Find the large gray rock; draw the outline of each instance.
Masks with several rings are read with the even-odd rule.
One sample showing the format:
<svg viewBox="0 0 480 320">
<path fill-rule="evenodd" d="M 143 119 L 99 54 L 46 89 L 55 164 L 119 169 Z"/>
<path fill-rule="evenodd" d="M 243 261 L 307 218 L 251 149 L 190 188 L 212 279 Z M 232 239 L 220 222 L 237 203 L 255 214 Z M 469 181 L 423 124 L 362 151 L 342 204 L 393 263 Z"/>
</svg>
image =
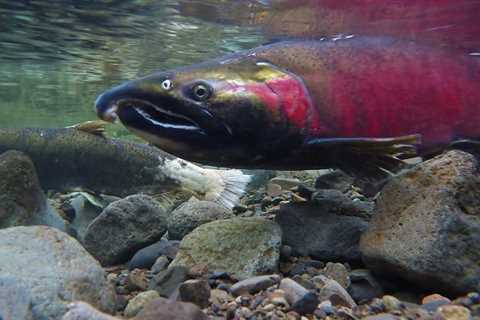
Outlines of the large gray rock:
<svg viewBox="0 0 480 320">
<path fill-rule="evenodd" d="M 291 203 L 281 207 L 276 216 L 275 220 L 281 227 L 283 236 L 282 243 L 292 248 L 295 255 L 309 255 L 316 259 L 324 261 L 340 260 L 345 261 L 357 261 L 361 259 L 359 248 L 359 243 L 360 235 L 366 230 L 368 223 L 362 218 L 354 216 L 348 216 L 343 212 L 340 214 L 336 212 L 337 208 L 333 206 L 327 206 L 317 203 L 308 202 L 304 203 Z M 330 209 L 336 211 L 331 213 Z"/>
<path fill-rule="evenodd" d="M 366 265 L 376 273 L 404 278 L 426 288 L 456 294 L 480 290 L 480 180 L 478 163 L 472 155 L 459 151 L 451 151 L 423 163 L 391 180 L 385 187 L 378 199 L 376 212 L 367 232 L 362 236 L 361 248 Z"/>
<path fill-rule="evenodd" d="M 29 307 L 34 320 L 57 320 L 66 312 L 68 303 L 74 300 L 82 300 L 88 302 L 106 312 L 113 312 L 115 308 L 115 294 L 112 285 L 107 282 L 105 273 L 97 261 L 91 257 L 77 241 L 66 234 L 53 228 L 40 226 L 31 227 L 16 227 L 0 230 L 0 269 L 2 279 L 8 279 L 9 285 L 18 289 L 9 291 L 13 297 L 18 290 L 23 290 L 29 294 L 24 296 L 17 294 L 18 298 L 12 306 L 17 315 L 25 313 L 26 317 L 13 317 L 18 320 L 29 319 Z M 1 312 L 11 312 L 2 310 L 0 312 L 4 319 L 9 319 Z M 1 282 L 0 287 L 4 286 L 5 282 Z"/>
<path fill-rule="evenodd" d="M 276 270 L 278 266 L 281 241 L 281 231 L 277 223 L 261 218 L 236 218 L 227 220 L 219 220 L 202 225 L 186 236 L 181 243 L 176 257 L 171 266 L 176 265 L 182 265 L 190 267 L 200 264 L 206 264 L 210 270 L 219 270 L 226 271 L 241 277 L 249 277 Z"/>
<path fill-rule="evenodd" d="M 18 283 L 15 278 L 6 278 L 0 277 L 0 319 L 7 320 L 33 320 L 32 303 L 30 295 L 27 289 L 22 285 Z"/>
<path fill-rule="evenodd" d="M 0 155 L 0 228 L 4 228 L 14 226 L 27 225 L 44 224 L 44 217 L 47 213 L 47 205 L 46 198 L 40 186 L 38 178 L 33 163 L 30 158 L 21 152 L 15 151 L 8 151 Z"/>
<path fill-rule="evenodd" d="M 124 262 L 131 258 L 135 252 L 144 247 L 159 240 L 166 231 L 167 227 L 167 218 L 168 212 L 160 204 L 150 197 L 145 195 L 133 195 L 121 200 L 114 202 L 107 206 L 101 214 L 91 222 L 87 229 L 83 242 L 86 249 L 104 265 L 110 265 Z"/>
<path fill-rule="evenodd" d="M 234 217 L 232 212 L 224 207 L 216 203 L 208 201 L 199 201 L 195 199 L 191 199 L 178 207 L 168 216 L 168 238 L 172 240 L 181 240 L 186 235 L 202 224 L 221 219 L 226 219 Z"/>
</svg>

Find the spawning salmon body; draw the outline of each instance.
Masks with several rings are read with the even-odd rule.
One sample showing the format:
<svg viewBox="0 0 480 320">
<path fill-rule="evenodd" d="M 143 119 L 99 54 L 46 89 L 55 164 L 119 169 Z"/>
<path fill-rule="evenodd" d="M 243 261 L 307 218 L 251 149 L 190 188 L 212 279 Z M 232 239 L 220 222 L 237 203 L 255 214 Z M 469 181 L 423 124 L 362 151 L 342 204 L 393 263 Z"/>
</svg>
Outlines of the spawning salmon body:
<svg viewBox="0 0 480 320">
<path fill-rule="evenodd" d="M 322 41 L 286 41 L 260 47 L 196 65 L 154 74 L 116 87 L 99 96 L 96 105 L 98 115 L 108 121 L 116 117 L 131 131 L 163 149 L 180 157 L 212 165 L 236 167 L 289 169 L 300 169 L 330 167 L 358 167 L 358 162 L 370 162 L 380 168 L 391 169 L 396 153 L 412 153 L 404 145 L 418 142 L 411 135 L 421 136 L 420 152 L 427 153 L 446 147 L 455 140 L 480 138 L 480 62 L 478 57 L 391 38 L 377 37 L 355 37 L 347 39 Z"/>
<path fill-rule="evenodd" d="M 437 145 L 446 145 L 455 139 L 480 138 L 480 58 L 447 52 L 416 45 L 411 42 L 404 42 L 385 39 L 351 39 L 332 42 L 292 42 L 260 48 L 253 52 L 257 57 L 269 60 L 275 65 L 284 68 L 301 77 L 305 85 L 305 91 L 290 94 L 289 90 L 298 90 L 288 80 L 283 83 L 282 96 L 289 100 L 284 105 L 284 111 L 293 123 L 304 126 L 305 119 L 311 118 L 309 134 L 313 136 L 328 137 L 392 137 L 413 134 L 422 134 L 422 149 L 428 149 Z M 310 97 L 311 106 L 298 101 L 307 101 Z"/>
</svg>

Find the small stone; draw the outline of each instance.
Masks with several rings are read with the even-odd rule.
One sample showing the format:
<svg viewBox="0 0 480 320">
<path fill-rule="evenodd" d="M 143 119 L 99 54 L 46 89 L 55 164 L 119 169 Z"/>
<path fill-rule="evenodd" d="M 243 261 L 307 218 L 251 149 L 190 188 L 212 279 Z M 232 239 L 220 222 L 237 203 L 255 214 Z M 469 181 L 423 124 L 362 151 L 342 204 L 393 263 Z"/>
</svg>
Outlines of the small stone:
<svg viewBox="0 0 480 320">
<path fill-rule="evenodd" d="M 339 283 L 334 280 L 326 279 L 325 285 L 320 289 L 319 297 L 320 301 L 330 300 L 334 306 L 344 306 L 351 309 L 357 305 L 348 293 Z"/>
<path fill-rule="evenodd" d="M 170 213 L 168 220 L 168 236 L 170 240 L 181 240 L 189 233 L 199 226 L 212 221 L 232 218 L 235 216 L 232 211 L 214 202 L 208 201 L 189 200 L 178 207 Z"/>
<path fill-rule="evenodd" d="M 293 280 L 288 278 L 284 278 L 280 283 L 279 288 L 284 291 L 287 302 L 291 305 L 293 310 L 301 314 L 308 314 L 313 312 L 318 304 L 318 299 L 316 295 L 310 292 L 302 286 Z"/>
<path fill-rule="evenodd" d="M 184 267 L 180 266 L 173 266 L 175 267 L 170 267 L 166 270 L 159 273 L 153 277 L 149 284 L 149 288 L 158 292 L 160 296 L 169 298 L 174 292 L 177 287 L 187 279 L 188 269 Z"/>
<path fill-rule="evenodd" d="M 275 305 L 270 303 L 270 304 L 265 305 L 262 309 L 262 310 L 266 312 L 270 312 L 274 310 L 275 309 Z"/>
<path fill-rule="evenodd" d="M 361 320 L 397 320 L 400 318 L 391 314 L 385 313 L 381 313 L 379 314 L 365 317 Z"/>
<path fill-rule="evenodd" d="M 471 320 L 472 318 L 470 311 L 465 307 L 456 305 L 447 305 L 445 306 L 441 306 L 437 311 L 434 316 L 435 319 L 442 320 Z"/>
<path fill-rule="evenodd" d="M 313 292 L 309 292 L 306 294 L 292 305 L 292 309 L 300 314 L 312 314 L 316 308 L 318 304 L 318 298 Z"/>
<path fill-rule="evenodd" d="M 238 282 L 231 287 L 230 291 L 232 295 L 236 296 L 247 293 L 254 294 L 260 291 L 279 283 L 280 279 L 279 275 L 269 275 L 265 276 L 259 276 L 251 278 Z"/>
<path fill-rule="evenodd" d="M 210 299 L 213 304 L 222 305 L 226 303 L 231 302 L 233 299 L 233 297 L 227 292 L 223 290 L 216 289 L 212 289 L 210 292 Z"/>
<path fill-rule="evenodd" d="M 277 177 L 270 179 L 270 183 L 278 185 L 283 189 L 286 190 L 299 186 L 302 182 L 297 178 Z"/>
<path fill-rule="evenodd" d="M 162 255 L 163 256 L 158 257 L 151 269 L 151 271 L 153 274 L 157 274 L 167 268 L 170 262 L 168 258 L 167 257 Z"/>
<path fill-rule="evenodd" d="M 451 303 L 451 300 L 438 294 L 434 294 L 424 297 L 422 300 L 422 308 L 430 312 L 434 312 L 438 310 L 441 306 L 447 305 Z"/>
<path fill-rule="evenodd" d="M 318 189 L 335 189 L 344 192 L 351 188 L 351 187 L 354 182 L 354 178 L 340 170 L 329 170 L 317 178 L 314 186 Z"/>
<path fill-rule="evenodd" d="M 120 320 L 120 319 L 101 312 L 97 310 L 86 302 L 79 301 L 71 303 L 67 306 L 67 312 L 63 315 L 62 320 Z"/>
<path fill-rule="evenodd" d="M 401 309 L 403 305 L 402 304 L 396 297 L 389 295 L 385 295 L 382 299 L 384 304 L 385 310 L 388 312 L 390 312 Z"/>
<path fill-rule="evenodd" d="M 333 315 L 335 312 L 335 310 L 331 302 L 332 301 L 327 300 L 325 301 L 321 301 L 323 302 L 319 303 L 317 309 L 319 310 L 326 315 Z"/>
<path fill-rule="evenodd" d="M 316 288 L 315 284 L 310 280 L 308 276 L 304 276 L 296 275 L 292 277 L 292 281 L 293 280 L 308 290 L 315 290 Z"/>
<path fill-rule="evenodd" d="M 351 283 L 348 289 L 349 293 L 355 301 L 360 302 L 370 301 L 375 298 L 383 296 L 384 292 L 382 287 L 379 282 L 375 279 L 369 270 L 365 269 L 358 269 L 350 271 L 350 277 Z"/>
<path fill-rule="evenodd" d="M 323 275 L 319 275 L 312 278 L 312 281 L 317 289 L 321 290 L 327 283 L 330 279 Z"/>
<path fill-rule="evenodd" d="M 277 306 L 281 306 L 287 308 L 291 307 L 286 299 L 284 290 L 278 289 L 272 292 L 269 297 L 269 301 L 273 304 Z"/>
<path fill-rule="evenodd" d="M 229 280 L 230 278 L 230 274 L 229 276 L 228 272 L 222 271 L 214 271 L 209 275 L 209 279 L 214 279 L 214 280 L 218 279 Z"/>
<path fill-rule="evenodd" d="M 345 289 L 349 287 L 351 283 L 348 270 L 346 268 L 343 264 L 339 263 L 333 263 L 329 262 L 321 272 L 321 274 L 325 275 L 327 277 L 336 281 Z"/>
<path fill-rule="evenodd" d="M 282 193 L 282 188 L 280 185 L 273 183 L 269 183 L 268 182 L 266 191 L 267 195 L 273 198 L 273 197 L 277 197 L 281 195 Z"/>
<path fill-rule="evenodd" d="M 208 281 L 204 280 L 188 280 L 180 285 L 179 290 L 179 296 L 181 301 L 194 303 L 202 309 L 207 307 L 209 303 L 210 293 L 211 289 L 208 283 Z"/>
<path fill-rule="evenodd" d="M 298 313 L 294 311 L 290 311 L 285 315 L 287 316 L 287 320 L 296 320 L 301 319 L 300 313 L 299 315 Z M 307 318 L 306 318 L 307 320 L 309 319 Z"/>
<path fill-rule="evenodd" d="M 425 304 L 438 301 L 444 301 L 450 304 L 451 300 L 439 294 L 432 294 L 427 296 L 422 299 L 422 305 Z"/>
<path fill-rule="evenodd" d="M 142 292 L 137 295 L 129 301 L 125 309 L 124 313 L 125 317 L 130 318 L 135 316 L 143 309 L 145 305 L 158 298 L 160 298 L 159 293 L 153 290 L 149 290 L 149 291 Z"/>
<path fill-rule="evenodd" d="M 147 269 L 151 268 L 158 258 L 163 255 L 167 257 L 171 260 L 174 259 L 178 251 L 179 241 L 172 240 L 168 241 L 164 239 L 161 239 L 153 244 L 143 248 L 136 252 L 130 261 L 128 265 L 129 270 L 132 270 L 136 268 L 143 269 Z"/>
<path fill-rule="evenodd" d="M 199 320 L 208 320 L 207 315 L 200 310 L 196 305 L 190 303 L 180 302 L 169 300 L 163 298 L 159 298 L 152 301 L 145 306 L 137 315 L 133 320 L 156 320 L 160 319 L 177 320 L 188 320 L 192 319 Z"/>
<path fill-rule="evenodd" d="M 251 317 L 252 315 L 252 311 L 245 307 L 241 307 L 237 309 L 235 313 L 236 317 L 238 317 L 240 319 L 247 319 Z"/>
<path fill-rule="evenodd" d="M 126 279 L 126 286 L 127 290 L 132 291 L 145 291 L 148 287 L 148 282 L 144 271 L 139 269 L 135 269 L 130 272 L 129 273 Z"/>
</svg>

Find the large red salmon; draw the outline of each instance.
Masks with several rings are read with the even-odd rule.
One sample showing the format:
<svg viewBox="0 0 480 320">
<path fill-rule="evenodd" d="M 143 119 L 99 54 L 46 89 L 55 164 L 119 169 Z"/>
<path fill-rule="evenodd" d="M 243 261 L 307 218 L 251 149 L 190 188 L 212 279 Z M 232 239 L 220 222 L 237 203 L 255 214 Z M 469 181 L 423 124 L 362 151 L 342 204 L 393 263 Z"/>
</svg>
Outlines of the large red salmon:
<svg viewBox="0 0 480 320">
<path fill-rule="evenodd" d="M 416 137 L 421 136 L 420 153 L 428 153 L 446 147 L 456 140 L 480 138 L 480 58 L 389 38 L 354 37 L 332 41 L 287 41 L 260 47 L 193 66 L 158 73 L 126 83 L 103 93 L 96 101 L 97 114 L 103 119 L 111 120 L 117 117 L 130 130 L 155 145 L 182 158 L 207 164 L 230 167 L 296 169 L 339 167 L 348 171 L 362 171 L 373 174 L 380 168 L 391 170 L 399 163 L 395 155 L 412 152 L 411 144 L 417 143 Z"/>
</svg>

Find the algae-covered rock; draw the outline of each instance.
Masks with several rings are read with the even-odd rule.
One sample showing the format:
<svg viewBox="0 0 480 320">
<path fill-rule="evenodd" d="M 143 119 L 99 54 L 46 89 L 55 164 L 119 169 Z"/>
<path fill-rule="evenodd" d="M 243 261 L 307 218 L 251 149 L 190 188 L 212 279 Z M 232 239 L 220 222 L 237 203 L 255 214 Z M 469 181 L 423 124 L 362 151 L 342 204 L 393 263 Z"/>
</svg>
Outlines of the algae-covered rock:
<svg viewBox="0 0 480 320">
<path fill-rule="evenodd" d="M 232 212 L 224 207 L 216 203 L 208 201 L 199 201 L 195 199 L 191 199 L 178 207 L 168 216 L 168 238 L 174 240 L 180 240 L 187 234 L 202 224 L 221 219 L 226 219 L 234 217 Z"/>
<path fill-rule="evenodd" d="M 41 226 L 33 226 L 29 227 L 14 227 L 0 230 L 0 269 L 1 277 L 6 279 L 19 290 L 23 290 L 29 294 L 29 298 L 15 299 L 17 314 L 29 314 L 30 310 L 34 320 L 57 320 L 66 312 L 68 303 L 74 300 L 80 300 L 88 302 L 106 312 L 113 312 L 115 308 L 115 294 L 112 286 L 107 281 L 105 272 L 101 267 L 76 240 L 64 233 L 53 228 Z M 0 316 L 4 312 L 0 309 Z M 14 289 L 9 293 L 14 294 Z"/>
<path fill-rule="evenodd" d="M 361 238 L 361 249 L 365 263 L 373 271 L 384 275 L 401 277 L 425 288 L 437 290 L 451 294 L 465 293 L 480 290 L 480 179 L 478 161 L 470 154 L 459 151 L 451 151 L 423 163 L 408 171 L 394 178 L 386 185 L 377 201 L 376 211 L 367 231 Z"/>
<path fill-rule="evenodd" d="M 248 277 L 272 271 L 277 269 L 281 242 L 281 231 L 279 226 L 274 222 L 264 219 L 256 218 L 237 218 L 210 222 L 199 227 L 185 237 L 180 244 L 178 253 L 171 266 L 182 265 L 190 267 L 200 264 L 206 264 L 210 270 L 220 270 L 235 274 L 241 277 Z"/>
<path fill-rule="evenodd" d="M 114 202 L 107 206 L 104 210 L 98 217 L 94 219 L 88 227 L 83 241 L 86 249 L 104 265 L 110 265 L 127 261 L 140 249 L 159 240 L 167 229 L 167 210 L 156 201 L 150 197 L 145 195 L 133 195 L 121 200 Z"/>
</svg>

